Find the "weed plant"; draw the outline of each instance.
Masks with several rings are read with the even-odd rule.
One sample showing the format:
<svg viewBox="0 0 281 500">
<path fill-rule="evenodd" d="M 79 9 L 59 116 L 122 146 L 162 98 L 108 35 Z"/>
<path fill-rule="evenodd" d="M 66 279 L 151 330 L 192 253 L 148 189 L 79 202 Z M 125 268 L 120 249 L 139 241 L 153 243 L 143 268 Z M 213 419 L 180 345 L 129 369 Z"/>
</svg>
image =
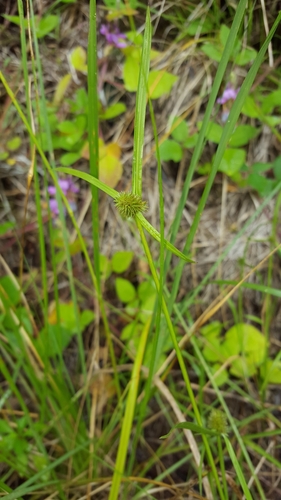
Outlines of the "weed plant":
<svg viewBox="0 0 281 500">
<path fill-rule="evenodd" d="M 20 102 L 14 85 L 3 67 L 0 76 L 5 91 L 29 137 L 29 166 L 23 228 L 26 224 L 28 201 L 34 191 L 35 197 L 41 274 L 36 274 L 28 262 L 19 237 L 20 254 L 19 273 L 15 275 L 2 256 L 0 262 L 4 273 L 0 280 L 1 370 L 0 426 L 1 490 L 7 500 L 35 497 L 40 498 L 147 498 L 268 499 L 279 490 L 267 477 L 268 470 L 277 478 L 281 464 L 274 444 L 280 437 L 280 423 L 267 399 L 270 384 L 281 384 L 280 352 L 274 359 L 269 351 L 270 314 L 268 305 L 271 297 L 280 298 L 280 291 L 272 285 L 273 256 L 280 251 L 277 234 L 281 181 L 280 159 L 246 170 L 244 146 L 260 132 L 253 124 L 237 124 L 240 115 L 264 123 L 279 140 L 280 117 L 274 111 L 280 105 L 280 85 L 263 99 L 262 88 L 256 99 L 250 93 L 281 19 L 278 14 L 260 47 L 247 47 L 243 41 L 243 23 L 251 27 L 254 5 L 246 0 L 240 0 L 234 10 L 230 2 L 228 9 L 233 18 L 228 27 L 207 24 L 221 16 L 219 0 L 212 2 L 210 15 L 187 25 L 182 17 L 184 9 L 175 5 L 171 15 L 162 11 L 162 19 L 181 26 L 177 44 L 186 36 L 203 36 L 215 27 L 216 36 L 201 38 L 203 54 L 218 63 L 203 118 L 198 124 L 196 133 L 191 134 L 183 117 L 175 117 L 166 136 L 159 138 L 154 111 L 154 100 L 171 90 L 177 78 L 167 71 L 150 69 L 156 53 L 151 47 L 155 15 L 160 15 L 155 6 L 146 7 L 138 1 L 104 1 L 111 10 L 110 19 L 127 17 L 131 31 L 126 35 L 104 24 L 101 31 L 108 43 L 124 51 L 124 86 L 127 91 L 136 91 L 133 152 L 129 190 L 115 190 L 122 175 L 120 152 L 100 138 L 99 120 L 111 119 L 125 111 L 123 103 L 102 110 L 98 95 L 98 81 L 96 3 L 90 0 L 88 53 L 79 50 L 73 55 L 71 65 L 87 74 L 88 100 L 81 88 L 72 101 L 73 121 L 58 122 L 55 103 L 62 99 L 70 80 L 68 74 L 60 83 L 51 109 L 46 97 L 39 40 L 58 27 L 57 2 L 51 5 L 39 22 L 34 14 L 32 1 L 18 0 L 18 17 L 6 16 L 7 21 L 19 23 L 25 102 Z M 199 225 L 218 172 L 229 177 L 240 188 L 249 187 L 265 197 L 201 281 L 183 301 L 177 300 L 184 267 L 193 264 L 192 248 Z M 198 318 L 191 314 L 203 288 L 209 283 L 235 244 L 274 198 L 276 204 L 272 225 L 271 250 L 267 257 L 237 282 L 219 280 L 220 294 Z M 112 199 L 117 216 L 123 218 L 135 237 L 142 245 L 147 271 L 139 285 L 128 274 L 135 253 L 129 250 L 114 252 L 110 259 L 100 254 L 100 192 Z M 143 157 L 145 128 L 149 116 L 152 125 L 157 166 L 160 223 L 159 230 L 147 221 L 147 203 L 143 185 Z M 186 149 L 193 151 L 169 237 L 166 230 L 162 161 L 180 162 Z M 175 244 L 195 173 L 208 175 L 183 250 L 179 250 Z M 232 296 L 248 286 L 262 294 L 266 310 L 258 328 L 239 314 Z M 75 203 L 79 188 L 77 178 L 88 184 L 91 191 L 91 246 L 83 235 Z M 244 66 L 250 64 L 239 89 L 229 82 L 229 64 Z M 230 394 L 252 408 L 250 414 L 234 415 L 227 402 Z M 107 300 L 104 292 L 108 278 L 113 278 L 116 296 L 124 306 L 122 312 Z M 268 279 L 266 285 L 246 282 L 265 262 L 268 266 Z M 233 310 L 234 325 L 225 325 L 212 317 L 226 305 Z M 75 270 L 75 259 L 78 254 L 83 257 L 83 272 L 89 276 L 91 287 L 86 289 Z M 78 349 L 78 359 L 75 373 L 71 373 L 66 357 L 71 341 Z M 213 159 L 204 165 L 200 160 L 207 140 L 217 145 Z M 6 162 L 21 144 L 15 137 L 1 155 Z M 143 34 L 135 30 L 135 9 L 146 15 Z M 224 106 L 224 124 L 215 123 L 214 110 L 217 102 Z M 89 173 L 70 166 L 86 156 L 89 160 Z M 84 308 L 80 302 L 84 292 L 91 298 L 92 307 Z M 10 234 L 14 224 L 6 222 L 0 226 L 2 234 Z M 146 427 L 153 429 L 153 449 L 146 439 Z M 158 256 L 151 253 L 151 239 L 158 241 Z M 36 309 L 26 298 L 30 289 L 36 298 Z M 86 350 L 86 333 L 91 328 L 94 333 Z M 62 301 L 61 286 L 67 287 L 68 301 Z M 118 318 L 117 333 L 110 319 L 112 312 Z M 63 150 L 62 161 L 56 161 L 56 149 Z M 46 194 L 47 208 L 42 204 L 42 191 Z M 195 17 L 197 7 L 194 3 L 191 10 Z M 270 178 L 263 176 L 269 169 L 272 173 Z M 253 383 L 260 398 L 254 397 Z M 212 399 L 203 398 L 211 390 Z M 28 269 L 28 281 L 23 274 Z"/>
</svg>

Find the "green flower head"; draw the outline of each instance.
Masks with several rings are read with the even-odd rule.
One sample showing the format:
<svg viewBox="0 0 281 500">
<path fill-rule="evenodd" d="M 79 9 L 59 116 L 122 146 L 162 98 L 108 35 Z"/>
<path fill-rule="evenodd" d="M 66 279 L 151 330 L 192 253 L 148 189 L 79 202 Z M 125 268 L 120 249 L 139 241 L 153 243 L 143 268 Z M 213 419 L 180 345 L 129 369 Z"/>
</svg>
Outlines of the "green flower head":
<svg viewBox="0 0 281 500">
<path fill-rule="evenodd" d="M 114 202 L 122 218 L 127 219 L 131 218 L 135 218 L 140 211 L 141 213 L 146 211 L 148 207 L 147 206 L 147 202 L 143 200 L 139 195 L 128 192 L 120 192 L 115 198 Z"/>
</svg>

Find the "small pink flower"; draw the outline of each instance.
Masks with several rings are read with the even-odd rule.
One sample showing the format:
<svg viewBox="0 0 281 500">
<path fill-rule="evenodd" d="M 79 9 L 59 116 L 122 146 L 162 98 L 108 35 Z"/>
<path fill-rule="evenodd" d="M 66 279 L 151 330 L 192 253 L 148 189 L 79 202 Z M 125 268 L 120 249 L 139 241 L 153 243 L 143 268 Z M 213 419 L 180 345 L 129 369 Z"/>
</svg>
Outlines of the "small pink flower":
<svg viewBox="0 0 281 500">
<path fill-rule="evenodd" d="M 122 40 L 126 39 L 126 35 L 122 33 L 121 34 L 119 30 L 116 26 L 112 31 L 110 26 L 108 25 L 103 24 L 100 29 L 100 33 L 105 36 L 106 40 L 109 44 L 114 46 L 118 48 L 124 48 L 127 46 L 126 42 L 122 41 Z"/>
<path fill-rule="evenodd" d="M 239 89 L 235 89 L 230 85 L 232 84 L 227 84 L 226 88 L 223 93 L 221 97 L 217 99 L 217 103 L 222 105 L 226 103 L 230 100 L 235 100 L 239 91 Z"/>
<path fill-rule="evenodd" d="M 69 177 L 68 178 L 59 180 L 58 183 L 63 193 L 67 198 L 73 210 L 77 209 L 76 208 L 76 204 L 73 200 L 73 195 L 78 193 L 79 189 L 72 180 L 72 179 L 73 178 Z M 49 187 L 48 185 L 48 192 L 50 196 L 49 205 L 51 211 L 54 215 L 58 215 L 59 213 L 58 204 L 56 199 L 54 198 L 56 194 L 56 188 L 54 185 L 50 185 Z"/>
</svg>

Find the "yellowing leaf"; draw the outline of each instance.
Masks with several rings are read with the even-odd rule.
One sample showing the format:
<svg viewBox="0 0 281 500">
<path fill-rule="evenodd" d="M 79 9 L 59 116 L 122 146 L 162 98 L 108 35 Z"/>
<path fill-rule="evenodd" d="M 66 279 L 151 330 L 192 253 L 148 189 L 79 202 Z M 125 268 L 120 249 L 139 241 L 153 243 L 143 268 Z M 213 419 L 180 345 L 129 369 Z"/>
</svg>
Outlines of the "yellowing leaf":
<svg viewBox="0 0 281 500">
<path fill-rule="evenodd" d="M 73 49 L 71 53 L 69 58 L 72 65 L 75 69 L 82 72 L 87 73 L 87 68 L 86 61 L 87 55 L 86 57 L 86 52 L 83 47 L 79 46 L 78 46 L 74 49 Z"/>
<path fill-rule="evenodd" d="M 119 160 L 119 159 L 113 156 L 107 155 L 100 160 L 99 165 L 99 179 L 113 189 L 117 185 L 121 178 L 122 177 L 123 169 L 122 163 Z"/>
<path fill-rule="evenodd" d="M 119 159 L 121 154 L 121 150 L 120 146 L 116 143 L 112 142 L 113 143 L 108 144 L 106 148 L 107 152 L 108 155 L 116 157 L 118 159 Z"/>
<path fill-rule="evenodd" d="M 124 7 L 124 8 L 112 11 L 106 16 L 106 20 L 109 21 L 110 21 L 122 18 L 124 16 L 133 16 L 137 14 L 138 12 L 130 7 L 128 6 Z"/>
<path fill-rule="evenodd" d="M 139 65 L 136 61 L 134 57 L 131 55 L 126 58 L 123 69 L 123 73 L 124 85 L 126 89 L 130 92 L 136 92 L 138 84 L 139 72 Z"/>
<path fill-rule="evenodd" d="M 56 106 L 61 102 L 69 86 L 71 80 L 71 76 L 72 75 L 68 74 L 61 78 L 56 88 L 53 100 L 53 104 Z"/>
</svg>

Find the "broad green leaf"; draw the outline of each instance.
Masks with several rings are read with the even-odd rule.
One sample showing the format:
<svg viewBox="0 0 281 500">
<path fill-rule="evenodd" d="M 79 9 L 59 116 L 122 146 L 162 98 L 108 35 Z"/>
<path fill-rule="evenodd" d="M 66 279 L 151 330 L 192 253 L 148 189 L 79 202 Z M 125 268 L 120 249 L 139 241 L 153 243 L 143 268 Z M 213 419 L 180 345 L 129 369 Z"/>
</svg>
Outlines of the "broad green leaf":
<svg viewBox="0 0 281 500">
<path fill-rule="evenodd" d="M 118 116 L 126 111 L 126 106 L 124 103 L 118 102 L 120 103 L 116 103 L 110 106 L 103 112 L 99 114 L 99 118 L 102 120 L 109 120 L 114 118 Z"/>
<path fill-rule="evenodd" d="M 229 176 L 231 176 L 238 172 L 241 168 L 245 162 L 246 154 L 245 150 L 239 149 L 235 149 L 227 148 L 223 154 L 223 158 L 218 169 L 218 171 L 224 172 L 225 173 Z"/>
<path fill-rule="evenodd" d="M 279 156 L 274 160 L 273 165 L 273 170 L 275 178 L 279 181 L 281 181 L 281 156 Z"/>
<path fill-rule="evenodd" d="M 191 149 L 195 147 L 198 139 L 198 133 L 196 133 L 188 137 L 186 141 L 182 144 L 182 147 L 187 149 Z"/>
<path fill-rule="evenodd" d="M 217 61 L 215 62 L 220 62 L 222 57 L 222 51 L 217 45 L 217 44 L 209 42 L 206 42 L 201 48 L 202 51 L 211 59 Z"/>
<path fill-rule="evenodd" d="M 75 334 L 75 331 L 72 331 L 61 325 L 55 324 L 49 326 L 40 331 L 38 338 L 34 342 L 35 346 L 38 351 L 39 355 L 44 358 L 47 357 L 53 357 L 57 355 L 62 353 L 63 351 L 68 345 Z"/>
<path fill-rule="evenodd" d="M 15 228 L 16 224 L 13 222 L 8 221 L 1 224 L 0 225 L 0 235 L 3 235 Z"/>
<path fill-rule="evenodd" d="M 187 34 L 191 36 L 193 36 L 197 34 L 197 32 L 204 34 L 210 33 L 213 29 L 213 24 L 211 20 L 207 18 L 203 18 L 201 21 L 201 19 L 197 19 L 193 21 L 191 21 L 186 30 Z"/>
<path fill-rule="evenodd" d="M 78 161 L 81 157 L 81 153 L 80 152 L 76 153 L 77 152 L 71 153 L 72 152 L 64 154 L 60 157 L 60 161 L 61 165 L 66 166 L 66 167 L 71 165 Z"/>
<path fill-rule="evenodd" d="M 4 161 L 9 157 L 9 153 L 4 151 L 3 151 L 1 152 L 0 153 L 0 161 Z"/>
<path fill-rule="evenodd" d="M 221 365 L 222 364 L 216 363 L 210 367 L 212 373 L 214 377 L 214 379 L 218 387 L 222 386 L 223 385 L 228 381 L 229 377 L 228 371 L 225 369 L 219 372 Z"/>
<path fill-rule="evenodd" d="M 76 132 L 77 130 L 76 125 L 72 122 L 74 121 L 66 120 L 58 124 L 57 129 L 61 132 L 65 134 L 72 134 Z"/>
<path fill-rule="evenodd" d="M 6 145 L 7 145 L 7 147 L 10 151 L 14 151 L 18 149 L 20 146 L 22 142 L 20 137 L 14 137 L 14 138 L 8 141 Z"/>
<path fill-rule="evenodd" d="M 156 294 L 148 297 L 141 303 L 141 309 L 139 315 L 139 320 L 145 324 L 149 317 L 152 316 L 153 311 L 155 306 Z"/>
<path fill-rule="evenodd" d="M 15 306 L 19 303 L 20 297 L 20 291 L 19 289 L 10 276 L 5 276 L 1 278 L 0 279 L 0 297 L 4 304 L 7 304 L 8 309 L 12 303 L 14 307 Z"/>
<path fill-rule="evenodd" d="M 237 354 L 244 353 L 248 355 L 255 353 L 255 363 L 259 364 L 263 362 L 266 351 L 266 342 L 265 338 L 257 328 L 250 324 L 240 323 L 235 325 L 228 330 L 225 336 L 225 340 L 223 344 L 225 351 L 230 357 Z"/>
<path fill-rule="evenodd" d="M 46 35 L 52 31 L 58 26 L 59 22 L 59 16 L 55 15 L 48 15 L 40 19 L 40 20 L 38 25 L 36 29 L 36 32 L 37 38 L 42 38 Z"/>
<path fill-rule="evenodd" d="M 267 359 L 266 364 L 266 365 L 262 364 L 260 368 L 260 372 L 263 379 L 265 379 L 267 383 L 272 384 L 281 384 L 281 361 L 275 362 L 271 359 Z"/>
<path fill-rule="evenodd" d="M 136 291 L 133 285 L 128 280 L 121 278 L 116 278 L 115 283 L 116 292 L 118 297 L 122 302 L 126 303 L 130 302 L 134 300 L 136 296 Z"/>
<path fill-rule="evenodd" d="M 230 31 L 230 30 L 226 25 L 222 24 L 220 28 L 219 37 L 220 42 L 223 47 L 225 47 Z"/>
<path fill-rule="evenodd" d="M 149 73 L 148 81 L 149 95 L 150 99 L 156 99 L 162 96 L 167 93 L 169 93 L 174 84 L 178 79 L 178 77 L 174 75 L 163 70 L 160 71 L 154 70 Z"/>
<path fill-rule="evenodd" d="M 251 118 L 259 118 L 261 115 L 261 111 L 259 105 L 256 101 L 252 96 L 247 96 L 245 100 L 244 104 L 242 108 L 242 113 L 247 116 Z"/>
<path fill-rule="evenodd" d="M 182 120 L 179 117 L 174 119 L 173 124 L 173 128 L 178 122 L 178 124 L 173 130 L 171 134 L 174 140 L 183 143 L 188 139 L 188 132 L 189 134 L 188 126 L 186 121 Z"/>
<path fill-rule="evenodd" d="M 159 149 L 160 157 L 162 161 L 169 161 L 171 160 L 175 162 L 180 162 L 180 159 L 181 161 L 183 155 L 183 151 L 179 143 L 173 140 L 169 139 L 166 139 L 161 145 L 160 143 Z"/>
<path fill-rule="evenodd" d="M 206 133 L 206 137 L 208 140 L 217 144 L 219 143 L 222 135 L 223 129 L 219 124 L 212 122 L 211 121 L 208 125 L 207 131 Z M 198 124 L 197 124 L 200 131 L 202 124 L 202 122 L 198 122 Z"/>
<path fill-rule="evenodd" d="M 132 251 L 119 251 L 114 254 L 111 261 L 112 265 L 112 270 L 117 273 L 122 273 L 124 272 L 130 267 L 134 254 Z"/>
<path fill-rule="evenodd" d="M 87 326 L 94 320 L 95 316 L 94 312 L 90 310 L 86 309 L 87 310 L 83 310 L 80 315 L 80 324 L 83 330 L 86 326 Z"/>
<path fill-rule="evenodd" d="M 271 193 L 274 188 L 277 182 L 272 179 L 265 178 L 265 177 L 257 173 L 252 173 L 248 176 L 247 181 L 247 183 L 250 187 L 256 191 L 262 196 L 264 197 Z"/>
<path fill-rule="evenodd" d="M 281 117 L 279 116 L 266 116 L 263 118 L 264 124 L 265 122 L 268 126 L 273 128 L 281 124 Z"/>
<path fill-rule="evenodd" d="M 248 356 L 243 356 L 245 357 L 238 357 L 238 359 L 235 359 L 231 364 L 230 373 L 235 376 L 239 378 L 249 378 L 253 376 L 257 373 L 257 366 L 253 362 L 249 360 Z"/>
<path fill-rule="evenodd" d="M 112 266 L 110 260 L 104 255 L 100 254 L 100 261 L 99 259 L 100 266 L 101 278 L 104 280 L 108 279 L 111 274 L 112 270 Z"/>
<path fill-rule="evenodd" d="M 133 44 L 137 45 L 142 46 L 143 42 L 143 35 L 139 33 L 136 31 L 129 31 L 131 32 L 126 32 L 126 35 L 129 41 L 130 40 Z"/>
<path fill-rule="evenodd" d="M 262 100 L 262 110 L 264 114 L 271 114 L 273 111 L 275 107 L 281 108 L 281 90 L 277 90 L 277 91 L 272 92 Z"/>
<path fill-rule="evenodd" d="M 233 147 L 240 147 L 246 145 L 253 138 L 259 133 L 259 130 L 255 127 L 248 125 L 240 125 L 238 126 L 237 126 L 234 132 L 229 141 L 229 145 Z"/>
<path fill-rule="evenodd" d="M 243 66 L 249 63 L 254 60 L 257 56 L 257 51 L 252 48 L 244 48 L 235 58 L 235 64 L 240 65 L 238 66 Z"/>
<path fill-rule="evenodd" d="M 207 360 L 211 362 L 215 362 L 220 361 L 222 357 L 220 353 L 221 349 L 221 341 L 215 338 L 211 338 L 206 341 L 206 344 L 203 349 L 203 354 L 206 360 Z"/>
<path fill-rule="evenodd" d="M 223 328 L 223 324 L 218 321 L 214 321 L 200 328 L 200 333 L 205 337 L 209 339 L 218 337 L 221 333 Z"/>
<path fill-rule="evenodd" d="M 144 282 L 140 283 L 137 290 L 138 296 L 141 302 L 143 302 L 149 297 L 156 296 L 156 290 L 154 285 L 152 281 L 142 281 Z"/>
<path fill-rule="evenodd" d="M 129 340 L 133 337 L 139 337 L 143 329 L 143 325 L 140 324 L 136 321 L 132 321 L 132 322 L 125 326 L 122 330 L 121 334 L 121 338 L 124 342 L 124 340 Z"/>
</svg>

